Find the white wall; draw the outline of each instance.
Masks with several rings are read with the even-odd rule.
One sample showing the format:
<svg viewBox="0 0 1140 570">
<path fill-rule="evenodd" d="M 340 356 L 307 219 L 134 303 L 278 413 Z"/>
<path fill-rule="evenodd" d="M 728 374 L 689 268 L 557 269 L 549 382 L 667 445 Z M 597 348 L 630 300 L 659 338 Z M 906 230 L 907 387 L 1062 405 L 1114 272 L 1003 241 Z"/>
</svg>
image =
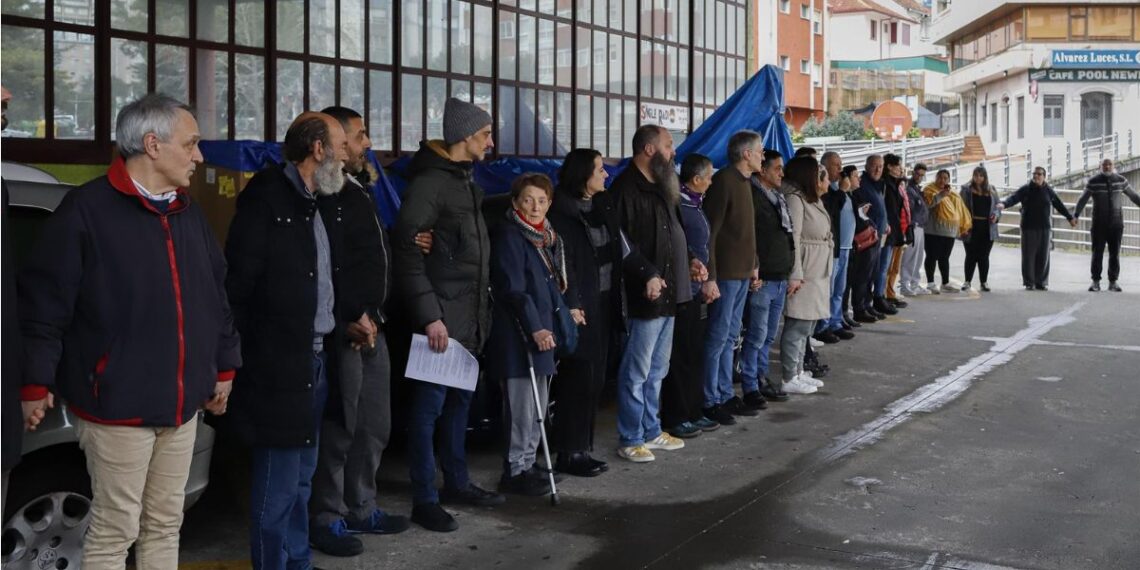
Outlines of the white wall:
<svg viewBox="0 0 1140 570">
<path fill-rule="evenodd" d="M 1045 166 L 1048 147 L 1053 147 L 1053 168 L 1059 172 L 1065 170 L 1065 143 L 1069 143 L 1072 150 L 1072 164 L 1077 166 L 1083 159 L 1081 152 L 1081 95 L 1096 91 L 1108 92 L 1113 95 L 1113 119 L 1112 130 L 1123 138 L 1121 152 L 1125 152 L 1127 131 L 1132 128 L 1135 149 L 1140 145 L 1140 83 L 1039 83 L 1038 96 L 1036 101 L 1030 96 L 1028 74 L 1023 72 L 1002 79 L 977 86 L 977 98 L 968 113 L 978 113 L 977 133 L 982 139 L 988 155 L 1009 154 L 1022 155 L 1029 151 L 1033 152 L 1033 162 Z M 1044 95 L 1064 95 L 1064 136 L 1046 138 L 1044 134 Z M 997 141 L 991 137 L 991 117 L 987 116 L 985 127 L 980 122 L 980 107 L 988 95 L 988 103 L 998 103 L 997 130 Z M 1025 122 L 1024 137 L 1019 138 L 1016 101 L 1021 96 L 1025 97 Z M 963 97 L 973 97 L 973 91 L 962 93 Z M 1008 97 L 1008 106 L 1002 104 L 1002 97 Z M 1009 133 L 1005 130 L 1007 113 Z M 963 132 L 969 128 L 964 125 Z"/>
<path fill-rule="evenodd" d="M 778 0 L 755 0 L 754 10 L 756 15 L 755 20 L 759 39 L 755 56 L 759 67 L 770 64 L 779 67 L 777 18 Z"/>
<path fill-rule="evenodd" d="M 889 32 L 883 37 L 883 20 L 891 21 L 888 16 L 875 12 L 831 14 L 831 28 L 833 36 L 830 42 L 830 58 L 835 60 L 858 61 L 868 61 L 929 55 L 938 55 L 943 49 L 921 39 L 921 24 L 897 20 L 900 24 L 899 43 L 891 45 Z M 902 24 L 910 25 L 910 45 L 903 45 L 901 28 Z M 873 41 L 870 36 L 870 22 L 876 21 L 877 28 L 876 37 Z"/>
</svg>

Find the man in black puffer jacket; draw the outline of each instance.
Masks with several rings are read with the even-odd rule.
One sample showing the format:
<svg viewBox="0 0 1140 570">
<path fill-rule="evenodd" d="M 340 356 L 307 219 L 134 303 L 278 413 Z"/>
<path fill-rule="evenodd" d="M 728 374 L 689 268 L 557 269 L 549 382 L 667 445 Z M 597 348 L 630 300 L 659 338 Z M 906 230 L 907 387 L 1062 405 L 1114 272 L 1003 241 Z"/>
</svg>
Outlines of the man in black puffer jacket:
<svg viewBox="0 0 1140 570">
<path fill-rule="evenodd" d="M 1112 159 L 1103 159 L 1101 167 L 1102 172 L 1089 180 L 1085 190 L 1078 200 L 1073 216 L 1078 220 L 1089 198 L 1093 200 L 1093 218 L 1091 231 L 1093 248 L 1091 265 L 1092 281 L 1088 291 L 1097 292 L 1101 290 L 1100 281 L 1102 273 L 1104 250 L 1107 244 L 1109 255 L 1109 263 L 1108 274 L 1110 291 L 1121 292 L 1117 281 L 1120 271 L 1119 254 L 1124 228 L 1122 204 L 1122 197 L 1127 196 L 1135 205 L 1140 206 L 1140 197 L 1131 187 L 1127 179 L 1114 171 L 1114 165 Z"/>
<path fill-rule="evenodd" d="M 343 258 L 339 238 L 344 212 L 334 195 L 344 186 L 342 167 L 347 157 L 346 136 L 340 124 L 328 115 L 310 112 L 300 115 L 288 129 L 283 144 L 284 164 L 267 166 L 253 177 L 238 198 L 226 245 L 226 256 L 231 268 L 226 283 L 238 329 L 242 334 L 244 363 L 234 395 L 234 426 L 253 448 L 250 531 L 252 564 L 255 569 L 278 569 L 310 566 L 307 506 L 318 455 L 317 442 L 329 388 L 328 366 L 337 363 L 336 304 L 341 284 L 338 279 Z"/>
<path fill-rule="evenodd" d="M 443 121 L 444 140 L 423 141 L 409 168 L 410 185 L 406 189 L 393 236 L 395 277 L 399 298 L 409 315 L 413 329 L 426 335 L 431 349 L 442 353 L 452 339 L 474 353 L 479 353 L 490 332 L 489 262 L 490 248 L 486 226 L 481 212 L 483 193 L 473 178 L 473 162 L 481 159 L 493 146 L 490 115 L 478 106 L 453 98 L 447 100 Z M 408 448 L 413 497 L 412 521 L 432 531 L 446 532 L 458 529 L 458 522 L 440 506 L 441 495 L 435 487 L 436 461 L 433 442 L 437 424 L 442 432 L 440 460 L 445 478 L 442 498 L 446 501 L 489 507 L 504 502 L 503 496 L 482 489 L 470 482 L 466 463 L 465 442 L 468 413 L 473 392 L 422 381 L 411 381 L 412 389 Z M 415 242 L 416 233 L 432 231 L 431 253 L 425 254 Z"/>
</svg>

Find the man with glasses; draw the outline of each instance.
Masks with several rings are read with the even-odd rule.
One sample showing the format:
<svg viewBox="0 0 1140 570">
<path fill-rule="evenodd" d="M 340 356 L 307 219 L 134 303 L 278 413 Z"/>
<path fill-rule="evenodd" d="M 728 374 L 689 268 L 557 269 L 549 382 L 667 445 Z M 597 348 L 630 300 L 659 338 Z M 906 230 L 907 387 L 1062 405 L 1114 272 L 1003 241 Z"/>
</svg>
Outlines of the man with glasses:
<svg viewBox="0 0 1140 570">
<path fill-rule="evenodd" d="M 1020 223 L 1023 285 L 1027 291 L 1037 290 L 1047 291 L 1052 231 L 1051 208 L 1067 219 L 1071 226 L 1076 227 L 1076 220 L 1046 181 L 1046 170 L 1041 167 L 1035 167 L 1031 181 L 1020 188 L 1012 195 L 997 205 L 999 210 L 1021 203 Z"/>
</svg>

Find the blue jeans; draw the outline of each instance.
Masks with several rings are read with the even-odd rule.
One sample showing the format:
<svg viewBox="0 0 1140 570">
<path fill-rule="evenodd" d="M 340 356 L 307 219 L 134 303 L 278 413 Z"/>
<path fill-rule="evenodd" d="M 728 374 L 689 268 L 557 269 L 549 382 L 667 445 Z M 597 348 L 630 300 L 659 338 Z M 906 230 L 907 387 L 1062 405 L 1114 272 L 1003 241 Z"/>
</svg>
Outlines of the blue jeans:
<svg viewBox="0 0 1140 570">
<path fill-rule="evenodd" d="M 709 306 L 704 368 L 705 375 L 704 390 L 704 408 L 722 404 L 733 396 L 733 361 L 735 344 L 740 332 L 744 307 L 748 294 L 749 280 L 718 280 L 717 284 L 721 297 Z"/>
<path fill-rule="evenodd" d="M 888 245 L 884 245 L 880 251 L 880 255 L 872 283 L 874 283 L 873 298 L 884 298 L 886 294 L 887 278 L 888 271 L 892 260 L 894 246 Z"/>
<path fill-rule="evenodd" d="M 776 338 L 787 294 L 787 280 L 774 281 L 766 280 L 759 290 L 750 293 L 748 301 L 749 323 L 745 336 L 741 357 L 742 390 L 745 394 L 759 390 L 760 380 L 767 375 L 769 364 L 769 351 Z"/>
<path fill-rule="evenodd" d="M 314 440 L 311 447 L 277 447 L 257 446 L 253 447 L 251 498 L 251 560 L 254 570 L 308 570 L 312 568 L 308 531 L 309 527 L 307 506 L 311 495 L 311 483 L 318 461 L 318 442 Z M 313 363 L 313 406 L 314 426 L 320 426 L 328 391 L 326 364 L 326 353 L 314 354 Z"/>
<path fill-rule="evenodd" d="M 660 317 L 653 319 L 642 319 L 630 318 L 629 323 L 629 338 L 618 370 L 618 428 L 620 447 L 638 446 L 658 437 L 662 432 L 658 414 L 661 383 L 668 372 L 671 357 L 674 317 Z"/>
<path fill-rule="evenodd" d="M 433 440 L 437 425 L 440 432 L 440 452 L 439 463 L 444 475 L 444 486 L 453 490 L 467 489 L 469 478 L 465 452 L 465 440 L 469 409 L 473 392 L 426 382 L 412 381 L 412 398 L 408 430 L 408 458 L 414 505 L 438 503 L 438 492 L 435 486 L 436 463 Z"/>
<path fill-rule="evenodd" d="M 830 318 L 820 320 L 816 328 L 816 332 L 833 331 L 843 327 L 843 314 L 842 303 L 847 281 L 847 270 L 851 249 L 841 249 L 835 261 L 832 277 L 830 303 Z"/>
</svg>

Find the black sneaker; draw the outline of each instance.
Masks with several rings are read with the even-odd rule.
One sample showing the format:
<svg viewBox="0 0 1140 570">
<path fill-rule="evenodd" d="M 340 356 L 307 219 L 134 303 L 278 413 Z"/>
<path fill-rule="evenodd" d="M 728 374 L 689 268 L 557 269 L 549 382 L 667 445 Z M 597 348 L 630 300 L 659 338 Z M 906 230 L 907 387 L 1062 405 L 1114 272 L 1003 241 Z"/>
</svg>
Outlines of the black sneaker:
<svg viewBox="0 0 1140 570">
<path fill-rule="evenodd" d="M 745 393 L 742 399 L 745 406 L 751 409 L 758 410 L 762 410 L 767 408 L 767 402 L 759 391 L 754 391 Z"/>
<path fill-rule="evenodd" d="M 364 550 L 362 541 L 349 533 L 346 523 L 344 519 L 339 519 L 330 525 L 311 528 L 309 539 L 312 547 L 330 556 L 343 557 L 350 557 L 362 554 Z"/>
<path fill-rule="evenodd" d="M 981 292 L 991 292 L 991 290 L 986 282 L 982 282 L 980 288 Z"/>
<path fill-rule="evenodd" d="M 1095 281 L 1094 280 L 1088 289 L 1089 292 L 1100 292 L 1101 288 L 1099 280 Z"/>
<path fill-rule="evenodd" d="M 504 474 L 500 481 L 499 486 L 500 492 L 526 496 L 539 496 L 547 494 L 550 490 L 549 481 L 545 481 L 537 476 L 531 475 L 531 471 L 526 471 L 514 476 L 508 476 Z"/>
<path fill-rule="evenodd" d="M 746 406 L 742 400 L 739 397 L 735 396 L 723 404 L 723 409 L 734 416 L 741 416 L 754 417 L 759 415 L 759 412 Z"/>
<path fill-rule="evenodd" d="M 704 416 L 721 425 L 735 425 L 736 421 L 734 417 L 720 405 L 716 405 L 708 408 L 704 408 L 703 411 Z"/>
<path fill-rule="evenodd" d="M 379 509 L 374 509 L 368 519 L 364 520 L 356 520 L 351 517 L 346 517 L 347 528 L 350 533 L 393 534 L 401 533 L 409 528 L 409 522 L 406 517 L 398 515 L 390 515 Z"/>
<path fill-rule="evenodd" d="M 897 309 L 888 303 L 882 297 L 874 299 L 873 304 L 874 310 L 885 315 L 894 315 L 898 313 Z"/>
<path fill-rule="evenodd" d="M 849 331 L 841 328 L 835 330 L 831 332 L 841 340 L 850 340 L 856 337 L 855 333 Z"/>
<path fill-rule="evenodd" d="M 888 303 L 894 307 L 899 309 L 906 308 L 910 305 L 906 302 L 899 299 L 887 299 Z"/>
<path fill-rule="evenodd" d="M 879 319 L 870 313 L 862 311 L 858 311 L 855 313 L 854 320 L 858 323 L 876 323 Z"/>
<path fill-rule="evenodd" d="M 1048 291 L 1048 287 L 1045 285 L 1038 285 L 1035 287 L 1037 291 Z"/>
<path fill-rule="evenodd" d="M 440 494 L 441 503 L 446 504 L 463 504 L 481 507 L 491 507 L 503 504 L 506 498 L 500 494 L 482 489 L 470 482 L 466 488 L 461 490 L 447 489 L 443 489 Z"/>
<path fill-rule="evenodd" d="M 868 307 L 866 310 L 867 313 L 878 320 L 884 320 L 887 315 L 879 311 L 873 307 Z"/>
<path fill-rule="evenodd" d="M 785 402 L 789 400 L 788 394 L 782 390 L 777 391 L 769 385 L 765 385 L 760 388 L 760 393 L 768 402 Z"/>
<path fill-rule="evenodd" d="M 1120 287 L 1116 281 L 1110 281 L 1109 287 L 1109 291 L 1114 292 L 1122 292 L 1122 288 Z"/>
<path fill-rule="evenodd" d="M 840 342 L 840 338 L 832 331 L 825 331 L 812 335 L 815 339 L 826 344 L 835 344 Z"/>
<path fill-rule="evenodd" d="M 844 315 L 843 319 L 846 329 L 849 330 L 856 328 L 860 328 L 862 326 L 861 323 L 852 316 Z"/>
<path fill-rule="evenodd" d="M 686 439 L 694 438 L 699 436 L 703 433 L 702 430 L 691 422 L 682 422 L 682 423 L 665 429 L 664 431 L 670 435 L 677 438 Z"/>
<path fill-rule="evenodd" d="M 451 532 L 457 530 L 459 526 L 456 520 L 437 503 L 430 503 L 413 506 L 412 514 L 410 520 L 428 530 L 438 532 Z"/>
<path fill-rule="evenodd" d="M 1024 287 L 1026 291 L 1034 291 L 1035 289 L 1036 288 L 1032 285 L 1025 285 Z"/>
</svg>

